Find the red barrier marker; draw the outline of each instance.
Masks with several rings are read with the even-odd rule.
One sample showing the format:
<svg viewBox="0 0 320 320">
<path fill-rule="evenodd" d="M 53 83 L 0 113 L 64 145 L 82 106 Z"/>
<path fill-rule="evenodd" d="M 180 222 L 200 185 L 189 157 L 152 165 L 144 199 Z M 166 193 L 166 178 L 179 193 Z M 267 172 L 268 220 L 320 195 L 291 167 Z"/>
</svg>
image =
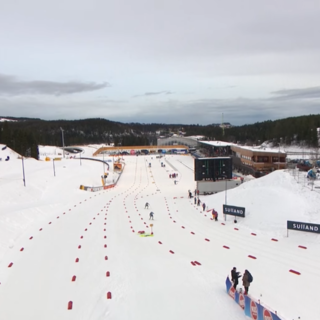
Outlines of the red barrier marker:
<svg viewBox="0 0 320 320">
<path fill-rule="evenodd" d="M 176 221 L 172 221 L 175 223 L 176 223 Z"/>
<path fill-rule="evenodd" d="M 107 299 L 111 299 L 112 298 L 111 293 L 112 292 L 108 292 L 107 295 Z"/>
<path fill-rule="evenodd" d="M 192 232 L 190 233 L 194 235 L 196 233 Z"/>
<path fill-rule="evenodd" d="M 13 264 L 12 261 L 8 266 L 8 268 L 11 268 Z"/>
<path fill-rule="evenodd" d="M 108 256 L 105 256 L 105 260 L 108 260 Z"/>
<path fill-rule="evenodd" d="M 90 221 L 89 225 L 93 224 L 91 223 Z"/>
<path fill-rule="evenodd" d="M 223 248 L 227 249 L 231 249 L 229 247 L 224 245 Z"/>
<path fill-rule="evenodd" d="M 196 265 L 192 260 L 191 263 L 193 266 L 197 266 Z"/>
<path fill-rule="evenodd" d="M 182 226 L 183 229 L 186 229 L 184 228 L 186 227 Z"/>
<path fill-rule="evenodd" d="M 211 241 L 209 239 L 205 238 L 206 241 Z"/>
<path fill-rule="evenodd" d="M 81 245 L 79 245 L 78 248 L 79 250 L 81 247 Z"/>
<path fill-rule="evenodd" d="M 289 272 L 299 275 L 302 274 L 300 272 L 290 269 Z"/>
<path fill-rule="evenodd" d="M 87 231 L 87 227 L 86 229 L 83 231 Z"/>
<path fill-rule="evenodd" d="M 79 258 L 76 258 L 75 262 L 78 263 L 79 262 Z"/>
<path fill-rule="evenodd" d="M 225 223 L 220 223 L 223 225 L 225 225 Z"/>
<path fill-rule="evenodd" d="M 106 229 L 102 230 L 105 231 L 106 231 Z"/>
<path fill-rule="evenodd" d="M 195 264 L 200 265 L 202 264 L 197 261 L 194 261 Z"/>
<path fill-rule="evenodd" d="M 83 239 L 83 236 L 79 237 L 82 239 Z"/>
<path fill-rule="evenodd" d="M 24 251 L 24 250 L 23 246 L 20 250 L 20 251 Z"/>
<path fill-rule="evenodd" d="M 73 276 L 71 281 L 74 282 L 76 280 L 76 276 L 75 275 Z"/>
<path fill-rule="evenodd" d="M 62 213 L 65 214 L 65 213 L 66 212 Z"/>
<path fill-rule="evenodd" d="M 39 231 L 42 231 L 42 228 L 40 228 Z"/>
<path fill-rule="evenodd" d="M 57 216 L 57 219 L 59 219 L 59 216 Z"/>
<path fill-rule="evenodd" d="M 256 236 L 256 234 L 255 233 L 251 233 L 251 235 Z"/>
<path fill-rule="evenodd" d="M 234 228 L 234 230 L 240 230 L 238 228 Z"/>
<path fill-rule="evenodd" d="M 105 235 L 104 238 L 105 239 L 108 237 Z"/>
<path fill-rule="evenodd" d="M 71 302 L 70 300 L 68 303 L 68 310 L 72 310 L 73 304 L 72 300 Z"/>
<path fill-rule="evenodd" d="M 105 243 L 104 248 L 107 248 L 107 244 L 106 245 Z"/>
<path fill-rule="evenodd" d="M 252 259 L 257 259 L 255 256 L 249 255 L 247 256 Z"/>
<path fill-rule="evenodd" d="M 169 252 L 173 254 L 174 254 L 174 253 L 171 249 Z"/>
<path fill-rule="evenodd" d="M 270 240 L 277 242 L 278 240 L 274 238 L 273 238 Z"/>
<path fill-rule="evenodd" d="M 160 241 L 157 242 L 160 244 L 162 244 L 162 242 Z"/>
<path fill-rule="evenodd" d="M 307 249 L 307 247 L 299 245 L 298 247 L 303 249 Z"/>
<path fill-rule="evenodd" d="M 48 223 L 51 224 L 51 222 Z"/>
<path fill-rule="evenodd" d="M 108 270 L 106 273 L 106 277 L 109 277 L 110 276 L 110 272 Z"/>
<path fill-rule="evenodd" d="M 103 224 L 106 225 L 106 223 Z"/>
<path fill-rule="evenodd" d="M 33 239 L 32 235 L 29 239 L 29 240 Z"/>
</svg>

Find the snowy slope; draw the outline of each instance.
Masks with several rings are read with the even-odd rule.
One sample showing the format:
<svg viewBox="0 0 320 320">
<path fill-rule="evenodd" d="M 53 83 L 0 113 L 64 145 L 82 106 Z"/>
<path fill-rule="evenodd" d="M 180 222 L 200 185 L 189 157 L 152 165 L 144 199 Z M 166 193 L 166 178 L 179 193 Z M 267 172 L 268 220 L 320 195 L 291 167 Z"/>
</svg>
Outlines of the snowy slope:
<svg viewBox="0 0 320 320">
<path fill-rule="evenodd" d="M 232 216 L 223 221 L 222 206 L 225 200 L 226 193 L 200 197 L 210 209 L 215 208 L 219 213 L 219 222 L 211 221 L 210 212 L 202 212 L 202 208 L 194 205 L 193 200 L 187 198 L 188 190 L 194 190 L 193 171 L 193 159 L 188 156 L 166 156 L 166 160 L 148 156 L 127 156 L 124 171 L 116 188 L 94 193 L 79 190 L 79 184 L 101 184 L 102 164 L 94 161 L 84 161 L 80 167 L 79 159 L 65 159 L 56 162 L 56 177 L 53 176 L 52 162 L 26 160 L 27 187 L 23 186 L 21 178 L 21 160 L 0 163 L 0 189 L 1 195 L 0 232 L 0 319 L 139 319 L 245 319 L 243 312 L 225 292 L 224 280 L 234 265 L 241 271 L 250 270 L 254 278 L 249 294 L 277 312 L 285 319 L 317 319 L 318 313 L 316 301 L 307 297 L 317 297 L 317 287 L 313 284 L 320 281 L 319 237 L 312 234 L 292 232 L 286 237 L 286 219 L 320 223 L 319 194 L 302 187 L 287 172 L 279 171 L 262 178 L 244 183 L 236 189 L 227 191 L 227 204 L 246 207 L 246 219 L 238 218 L 238 223 L 234 225 Z M 154 237 L 139 237 L 138 231 L 150 232 L 149 214 L 151 210 L 156 214 L 153 223 Z M 167 176 L 174 172 L 178 173 L 177 185 Z M 73 310 L 67 310 L 68 301 L 73 301 Z M 301 272 L 300 276 L 290 273 L 290 268 Z M 146 201 L 150 202 L 150 210 L 143 208 Z M 113 299 L 106 299 L 107 292 L 111 292 Z M 197 261 L 202 265 L 192 266 L 192 261 Z M 300 249 L 297 245 L 305 245 L 308 249 Z M 166 167 L 161 167 L 160 162 L 165 162 Z M 277 237 L 278 242 L 270 240 Z"/>
</svg>

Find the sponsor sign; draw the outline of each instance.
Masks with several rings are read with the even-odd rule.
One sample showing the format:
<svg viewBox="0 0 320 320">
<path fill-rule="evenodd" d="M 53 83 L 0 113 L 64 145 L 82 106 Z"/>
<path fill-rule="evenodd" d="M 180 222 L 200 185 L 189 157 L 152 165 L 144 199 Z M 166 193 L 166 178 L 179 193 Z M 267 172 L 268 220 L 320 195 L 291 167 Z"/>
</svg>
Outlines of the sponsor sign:
<svg viewBox="0 0 320 320">
<path fill-rule="evenodd" d="M 266 309 L 264 309 L 263 312 L 263 320 L 273 320 L 272 315 L 270 311 Z"/>
<path fill-rule="evenodd" d="M 320 233 L 320 226 L 319 224 L 315 224 L 303 222 L 291 221 L 287 221 L 287 229 L 298 231 L 301 231 L 315 233 Z"/>
<path fill-rule="evenodd" d="M 258 318 L 258 308 L 256 303 L 252 300 L 251 299 L 250 306 L 250 314 L 252 319 L 257 320 Z"/>
<path fill-rule="evenodd" d="M 245 299 L 243 294 L 241 292 L 239 295 L 239 304 L 240 306 L 244 311 L 245 307 Z"/>
<path fill-rule="evenodd" d="M 245 208 L 243 207 L 239 207 L 227 205 L 223 205 L 223 213 L 226 214 L 241 217 L 245 217 Z"/>
</svg>

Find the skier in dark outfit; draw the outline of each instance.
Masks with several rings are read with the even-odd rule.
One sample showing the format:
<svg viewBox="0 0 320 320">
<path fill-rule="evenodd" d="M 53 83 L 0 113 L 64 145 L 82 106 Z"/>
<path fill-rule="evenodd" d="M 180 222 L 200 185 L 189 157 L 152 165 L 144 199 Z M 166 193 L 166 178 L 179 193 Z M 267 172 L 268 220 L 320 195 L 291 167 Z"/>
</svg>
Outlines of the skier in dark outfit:
<svg viewBox="0 0 320 320">
<path fill-rule="evenodd" d="M 232 279 L 234 289 L 236 289 L 236 288 L 239 283 L 238 278 L 242 277 L 241 276 L 239 271 L 238 273 L 236 270 L 236 267 L 234 267 L 231 271 L 231 281 Z"/>
</svg>

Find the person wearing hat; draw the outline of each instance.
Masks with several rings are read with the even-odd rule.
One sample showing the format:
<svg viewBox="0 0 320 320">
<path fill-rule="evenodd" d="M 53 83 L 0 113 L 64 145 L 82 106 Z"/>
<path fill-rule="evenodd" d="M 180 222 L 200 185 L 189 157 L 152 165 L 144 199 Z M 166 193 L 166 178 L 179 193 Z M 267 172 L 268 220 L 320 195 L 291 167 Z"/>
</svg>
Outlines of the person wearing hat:
<svg viewBox="0 0 320 320">
<path fill-rule="evenodd" d="M 242 277 L 241 276 L 239 271 L 238 273 L 235 266 L 231 271 L 231 281 L 232 279 L 234 289 L 236 289 L 236 288 L 239 283 L 238 278 Z"/>
</svg>

